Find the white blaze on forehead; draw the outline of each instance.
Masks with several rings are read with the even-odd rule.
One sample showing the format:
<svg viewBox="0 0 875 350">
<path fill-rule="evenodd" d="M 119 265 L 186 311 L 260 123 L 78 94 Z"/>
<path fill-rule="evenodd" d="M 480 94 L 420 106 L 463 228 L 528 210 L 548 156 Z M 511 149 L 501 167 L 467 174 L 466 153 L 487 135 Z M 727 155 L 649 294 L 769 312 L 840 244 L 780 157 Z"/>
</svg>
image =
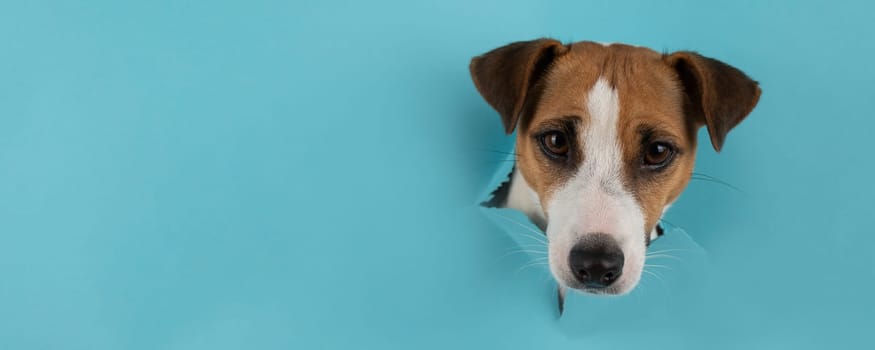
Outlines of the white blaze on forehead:
<svg viewBox="0 0 875 350">
<path fill-rule="evenodd" d="M 618 92 L 610 86 L 608 82 L 599 78 L 586 97 L 587 121 L 578 132 L 583 154 L 583 161 L 575 176 L 558 189 L 547 205 L 547 215 L 550 219 L 547 233 L 551 243 L 550 260 L 551 269 L 559 280 L 572 278 L 567 266 L 567 256 L 576 242 L 588 233 L 605 233 L 614 238 L 619 244 L 625 256 L 623 276 L 616 284 L 626 291 L 635 285 L 639 279 L 644 260 L 645 238 L 643 213 L 635 198 L 623 185 L 623 154 L 618 131 L 620 107 Z"/>
<path fill-rule="evenodd" d="M 581 168 L 588 177 L 600 181 L 600 185 L 610 192 L 619 191 L 621 186 L 621 170 L 622 156 L 617 135 L 617 126 L 619 119 L 619 98 L 616 90 L 610 87 L 605 80 L 599 79 L 590 91 L 586 100 L 589 117 L 589 122 L 581 136 L 580 142 L 583 146 L 584 161 Z"/>
</svg>

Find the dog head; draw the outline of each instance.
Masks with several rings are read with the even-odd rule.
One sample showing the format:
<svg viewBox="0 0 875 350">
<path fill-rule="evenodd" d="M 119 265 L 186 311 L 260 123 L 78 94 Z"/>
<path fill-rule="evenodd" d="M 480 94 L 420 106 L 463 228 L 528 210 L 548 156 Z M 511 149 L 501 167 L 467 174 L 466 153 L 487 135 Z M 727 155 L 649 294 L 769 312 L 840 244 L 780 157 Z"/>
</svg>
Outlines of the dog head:
<svg viewBox="0 0 875 350">
<path fill-rule="evenodd" d="M 756 105 L 760 95 L 759 85 L 737 69 L 719 61 L 686 51 L 664 54 L 649 49 L 619 44 L 606 45 L 582 41 L 567 46 L 550 38 L 509 44 L 474 58 L 470 65 L 473 80 L 482 97 L 500 114 L 505 130 L 509 134 L 516 130 L 516 169 L 507 206 L 522 208 L 532 220 L 546 228 L 550 270 L 560 285 L 596 294 L 625 294 L 640 281 L 647 247 L 663 214 L 687 186 L 694 166 L 698 128 L 707 127 L 712 147 L 719 152 L 728 132 L 745 118 Z"/>
</svg>

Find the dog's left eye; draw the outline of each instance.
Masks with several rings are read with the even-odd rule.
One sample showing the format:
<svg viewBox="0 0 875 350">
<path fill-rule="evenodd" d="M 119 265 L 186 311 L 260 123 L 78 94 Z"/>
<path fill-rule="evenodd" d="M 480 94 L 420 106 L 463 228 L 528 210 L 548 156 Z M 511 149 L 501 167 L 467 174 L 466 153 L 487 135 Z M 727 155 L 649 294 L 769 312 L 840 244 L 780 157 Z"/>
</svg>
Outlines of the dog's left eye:
<svg viewBox="0 0 875 350">
<path fill-rule="evenodd" d="M 555 131 L 551 131 L 545 133 L 539 137 L 540 142 L 543 150 L 547 152 L 549 156 L 560 157 L 565 156 L 569 150 L 569 144 L 565 134 L 563 132 Z"/>
<path fill-rule="evenodd" d="M 670 144 L 663 142 L 653 142 L 646 146 L 644 157 L 644 164 L 650 167 L 662 167 L 669 163 L 673 156 L 675 151 Z"/>
</svg>

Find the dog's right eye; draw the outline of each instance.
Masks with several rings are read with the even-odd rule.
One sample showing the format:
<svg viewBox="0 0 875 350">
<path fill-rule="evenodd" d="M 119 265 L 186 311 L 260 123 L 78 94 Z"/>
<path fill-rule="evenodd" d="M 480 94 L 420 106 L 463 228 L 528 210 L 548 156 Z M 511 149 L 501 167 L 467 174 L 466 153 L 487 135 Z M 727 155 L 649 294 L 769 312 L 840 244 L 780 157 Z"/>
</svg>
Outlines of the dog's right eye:
<svg viewBox="0 0 875 350">
<path fill-rule="evenodd" d="M 542 150 L 550 156 L 557 157 L 562 157 L 566 156 L 569 150 L 569 144 L 566 136 L 563 132 L 557 131 L 550 131 L 541 135 L 539 138 Z"/>
<path fill-rule="evenodd" d="M 674 149 L 670 144 L 663 142 L 654 142 L 649 144 L 646 148 L 643 160 L 646 166 L 654 169 L 663 167 L 671 161 L 675 153 Z"/>
</svg>

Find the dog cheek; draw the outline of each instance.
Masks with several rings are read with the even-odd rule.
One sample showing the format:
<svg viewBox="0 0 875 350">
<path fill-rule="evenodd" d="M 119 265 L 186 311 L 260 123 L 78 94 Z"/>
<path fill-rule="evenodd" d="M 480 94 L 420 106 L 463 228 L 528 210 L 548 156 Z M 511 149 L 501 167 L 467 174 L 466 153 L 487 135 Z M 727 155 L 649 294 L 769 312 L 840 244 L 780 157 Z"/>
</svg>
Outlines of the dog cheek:
<svg viewBox="0 0 875 350">
<path fill-rule="evenodd" d="M 638 199 L 640 208 L 642 209 L 644 225 L 642 229 L 645 233 L 645 235 L 650 233 L 653 228 L 662 217 L 665 208 L 672 203 L 677 196 L 674 191 L 679 188 L 678 184 L 682 182 L 677 179 L 669 179 L 663 183 L 652 183 L 644 184 L 640 187 Z"/>
</svg>

